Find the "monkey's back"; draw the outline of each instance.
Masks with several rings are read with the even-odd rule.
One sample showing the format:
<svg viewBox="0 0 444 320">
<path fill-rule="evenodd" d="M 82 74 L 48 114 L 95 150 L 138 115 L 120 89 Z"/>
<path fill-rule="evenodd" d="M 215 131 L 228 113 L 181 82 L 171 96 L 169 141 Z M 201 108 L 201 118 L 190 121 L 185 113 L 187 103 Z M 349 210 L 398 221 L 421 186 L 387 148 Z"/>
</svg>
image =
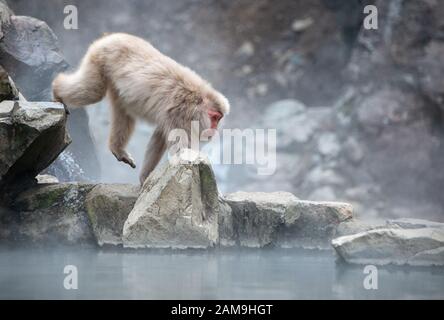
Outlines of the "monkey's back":
<svg viewBox="0 0 444 320">
<path fill-rule="evenodd" d="M 164 117 L 169 108 L 178 104 L 184 98 L 181 92 L 185 88 L 191 91 L 199 91 L 203 89 L 210 89 L 210 85 L 190 69 L 179 64 L 156 49 L 148 42 L 138 37 L 122 33 L 115 33 L 103 37 L 97 40 L 91 45 L 85 58 L 95 62 L 103 73 L 108 89 L 113 91 L 128 113 L 136 117 L 143 117 L 146 121 L 157 123 L 160 117 Z"/>
</svg>

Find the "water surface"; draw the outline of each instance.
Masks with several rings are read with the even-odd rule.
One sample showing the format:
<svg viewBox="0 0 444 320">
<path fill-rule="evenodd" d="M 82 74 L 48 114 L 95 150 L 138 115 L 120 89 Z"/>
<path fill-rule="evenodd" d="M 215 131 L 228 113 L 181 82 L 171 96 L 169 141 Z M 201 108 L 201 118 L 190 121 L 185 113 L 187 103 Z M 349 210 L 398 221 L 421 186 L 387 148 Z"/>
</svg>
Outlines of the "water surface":
<svg viewBox="0 0 444 320">
<path fill-rule="evenodd" d="M 195 251 L 167 251 L 99 250 L 95 248 L 14 248 L 2 246 L 0 250 L 0 299 L 7 299 L 384 299 L 388 298 L 397 299 L 444 299 L 444 268 L 422 268 L 378 267 L 378 290 L 366 290 L 363 285 L 364 278 L 363 267 L 350 266 L 337 262 L 333 252 L 327 252 L 296 250 L 233 250 Z M 63 285 L 66 276 L 63 272 L 65 265 L 76 265 L 78 272 L 78 290 L 66 290 Z"/>
</svg>

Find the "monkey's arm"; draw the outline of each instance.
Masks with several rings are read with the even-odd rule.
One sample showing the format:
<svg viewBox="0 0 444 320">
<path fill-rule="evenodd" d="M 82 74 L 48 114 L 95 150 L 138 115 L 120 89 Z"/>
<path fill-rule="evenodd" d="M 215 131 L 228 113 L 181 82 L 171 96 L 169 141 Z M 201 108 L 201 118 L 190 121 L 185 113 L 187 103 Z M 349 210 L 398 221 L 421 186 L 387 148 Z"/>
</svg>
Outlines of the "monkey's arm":
<svg viewBox="0 0 444 320">
<path fill-rule="evenodd" d="M 145 154 L 142 170 L 140 174 L 140 180 L 141 186 L 148 176 L 154 169 L 157 165 L 166 150 L 167 144 L 166 146 L 166 141 L 161 129 L 156 128 L 148 144 Z"/>
</svg>

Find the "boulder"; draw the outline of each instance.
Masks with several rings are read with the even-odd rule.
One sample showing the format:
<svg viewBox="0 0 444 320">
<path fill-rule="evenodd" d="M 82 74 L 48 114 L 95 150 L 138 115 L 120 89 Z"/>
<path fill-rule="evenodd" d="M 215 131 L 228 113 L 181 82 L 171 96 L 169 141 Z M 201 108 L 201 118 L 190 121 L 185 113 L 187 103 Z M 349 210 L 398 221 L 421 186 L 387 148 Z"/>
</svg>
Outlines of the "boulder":
<svg viewBox="0 0 444 320">
<path fill-rule="evenodd" d="M 69 66 L 60 50 L 57 37 L 45 22 L 31 17 L 23 16 L 15 16 L 3 1 L 0 5 L 0 64 L 14 81 L 20 92 L 28 101 L 52 101 L 51 84 L 55 75 L 68 69 Z M 54 164 L 50 167 L 49 172 L 57 176 L 61 181 L 86 180 L 93 180 L 99 176 L 99 166 L 95 151 L 95 147 L 88 126 L 88 115 L 84 109 L 77 109 L 72 111 L 68 121 L 68 130 L 74 141 L 65 152 L 65 157 L 57 159 Z"/>
<path fill-rule="evenodd" d="M 39 20 L 31 17 L 11 15 L 9 23 L 4 24 L 2 28 L 4 36 L 0 41 L 0 63 L 14 80 L 26 98 L 33 101 L 48 100 L 51 96 L 51 83 L 56 74 L 67 69 L 68 65 L 58 47 L 58 42 L 55 35 L 45 22 Z"/>
<path fill-rule="evenodd" d="M 37 184 L 29 187 L 24 191 L 18 193 L 8 208 L 0 206 L 0 240 L 33 243 L 41 245 L 56 245 L 60 244 L 75 245 L 101 246 L 106 245 L 121 245 L 123 226 L 137 199 L 139 191 L 139 187 L 135 185 L 117 184 L 54 183 L 52 178 L 48 177 Z"/>
<path fill-rule="evenodd" d="M 208 248 L 218 244 L 218 218 L 220 207 L 218 191 L 213 172 L 207 159 L 203 156 L 190 150 L 184 150 L 178 157 L 159 167 L 148 177 L 143 186 L 140 195 L 123 228 L 123 243 L 124 247 L 175 248 Z"/>
<path fill-rule="evenodd" d="M 377 229 L 340 237 L 332 240 L 332 244 L 337 253 L 348 263 L 386 265 L 386 264 L 424 266 L 439 265 L 444 265 L 444 228 L 437 228 L 423 227 L 412 229 L 388 228 Z"/>
<path fill-rule="evenodd" d="M 89 217 L 97 243 L 101 246 L 105 244 L 116 245 L 122 244 L 122 232 L 124 224 L 137 199 L 139 191 L 139 187 L 135 185 L 121 184 L 98 184 L 90 191 L 86 197 L 85 207 Z"/>
<path fill-rule="evenodd" d="M 72 183 L 67 183 L 63 184 L 42 184 L 21 193 L 17 196 L 13 204 L 12 208 L 15 212 L 9 214 L 9 219 L 13 219 L 11 215 L 17 217 L 14 221 L 17 221 L 12 229 L 16 231 L 9 235 L 6 239 L 24 241 L 44 245 L 56 245 L 60 244 L 75 245 L 94 245 L 95 242 L 94 235 L 85 207 L 85 199 L 87 194 L 93 187 L 93 185 Z"/>
<path fill-rule="evenodd" d="M 300 218 L 296 220 L 294 224 L 280 231 L 278 241 L 279 247 L 291 248 L 322 249 L 329 249 L 331 240 L 336 236 L 338 225 L 353 218 L 353 206 L 347 203 L 339 202 L 313 201 L 308 201 L 300 200 L 298 202 L 297 209 L 300 213 Z"/>
<path fill-rule="evenodd" d="M 225 195 L 225 200 L 232 210 L 232 219 L 227 223 L 232 223 L 233 234 L 234 238 L 230 241 L 224 240 L 227 243 L 235 243 L 241 246 L 250 247 L 264 247 L 272 244 L 276 239 L 281 228 L 291 226 L 299 218 L 300 213 L 297 209 L 298 199 L 293 194 L 285 192 L 276 192 L 270 193 L 256 192 L 252 193 L 244 192 L 239 192 Z M 226 229 L 225 225 L 222 229 Z"/>
<path fill-rule="evenodd" d="M 34 178 L 37 174 L 49 166 L 66 147 L 70 143 L 70 139 L 67 133 L 66 126 L 66 115 L 62 104 L 49 102 L 36 103 L 20 101 L 4 101 L 0 103 L 0 188 L 12 183 L 16 184 L 30 178 Z"/>
<path fill-rule="evenodd" d="M 258 192 L 250 193 L 239 192 L 226 195 L 225 200 L 232 209 L 233 238 L 228 241 L 224 239 L 225 243 L 235 243 L 241 246 L 252 247 L 263 247 L 268 246 L 292 248 L 314 248 L 325 249 L 329 247 L 330 240 L 335 236 L 338 225 L 342 222 L 352 218 L 353 210 L 351 205 L 345 203 L 306 201 L 300 200 L 291 193 L 285 192 L 262 193 Z"/>
</svg>

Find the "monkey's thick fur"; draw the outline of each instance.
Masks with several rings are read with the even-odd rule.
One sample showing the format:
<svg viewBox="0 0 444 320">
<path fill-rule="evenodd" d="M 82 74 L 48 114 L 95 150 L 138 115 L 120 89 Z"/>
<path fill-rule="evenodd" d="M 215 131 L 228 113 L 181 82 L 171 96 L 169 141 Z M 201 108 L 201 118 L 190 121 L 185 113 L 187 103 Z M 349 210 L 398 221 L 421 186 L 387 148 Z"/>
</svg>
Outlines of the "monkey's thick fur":
<svg viewBox="0 0 444 320">
<path fill-rule="evenodd" d="M 214 126 L 207 110 L 218 112 L 222 116 L 229 112 L 230 107 L 227 99 L 193 71 L 164 55 L 143 39 L 127 34 L 117 33 L 104 36 L 92 43 L 76 72 L 69 74 L 59 74 L 53 82 L 53 95 L 55 100 L 63 103 L 69 108 L 83 107 L 100 101 L 106 94 L 109 98 L 111 109 L 111 125 L 109 141 L 109 148 L 118 160 L 126 163 L 135 168 L 135 162 L 125 149 L 135 126 L 135 119 L 140 118 L 157 126 L 148 144 L 140 177 L 141 184 L 158 163 L 169 144 L 167 140 L 168 134 L 172 129 L 183 129 L 190 134 L 192 120 L 198 120 L 201 131 Z M 216 128 L 219 119 L 215 122 Z"/>
</svg>

